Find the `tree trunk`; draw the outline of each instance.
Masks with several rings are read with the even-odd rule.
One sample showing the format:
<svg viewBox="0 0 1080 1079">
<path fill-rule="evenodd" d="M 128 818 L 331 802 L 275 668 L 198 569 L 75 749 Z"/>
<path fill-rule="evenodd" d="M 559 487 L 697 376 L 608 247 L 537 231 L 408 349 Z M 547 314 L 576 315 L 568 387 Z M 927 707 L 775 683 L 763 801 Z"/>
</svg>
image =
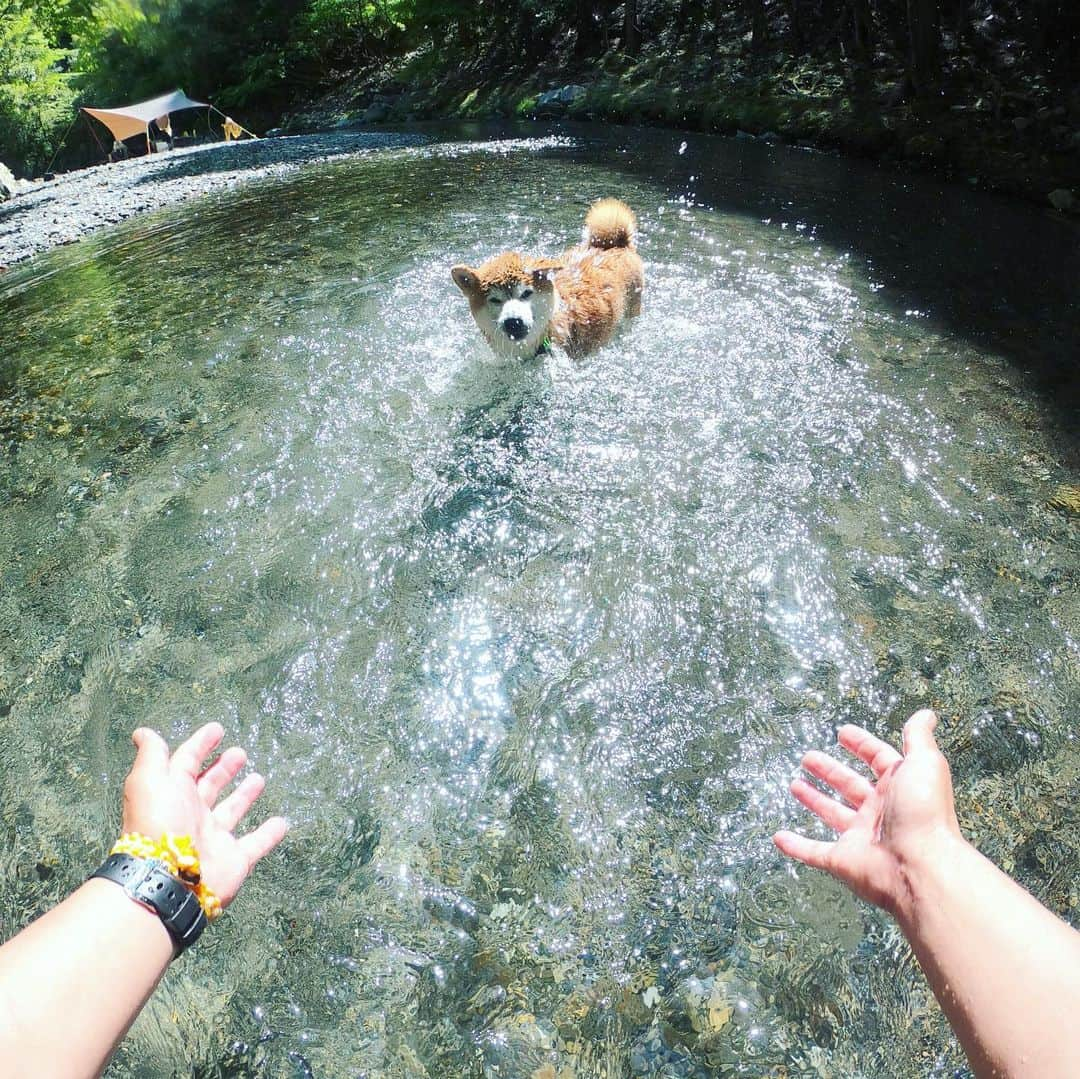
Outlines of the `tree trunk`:
<svg viewBox="0 0 1080 1079">
<path fill-rule="evenodd" d="M 713 29 L 714 40 L 719 43 L 720 39 L 722 22 L 725 4 L 723 0 L 712 0 L 710 12 Z"/>
<path fill-rule="evenodd" d="M 522 6 L 518 10 L 517 18 L 511 38 L 516 43 L 518 56 L 524 60 L 526 66 L 533 66 L 543 49 L 543 43 L 536 31 L 536 21 L 532 13 Z"/>
<path fill-rule="evenodd" d="M 637 56 L 640 48 L 640 34 L 637 22 L 637 0 L 625 0 L 624 9 L 622 44 L 622 51 L 629 56 Z"/>
<path fill-rule="evenodd" d="M 911 79 L 917 96 L 924 99 L 931 97 L 940 80 L 940 25 L 938 0 L 907 0 L 908 24 L 910 40 L 910 58 Z"/>
<path fill-rule="evenodd" d="M 762 52 L 766 46 L 768 34 L 768 24 L 763 0 L 745 0 L 750 15 L 752 31 L 752 38 L 751 47 L 753 52 Z"/>
<path fill-rule="evenodd" d="M 787 10 L 791 40 L 791 48 L 794 55 L 801 55 L 804 50 L 803 31 L 799 8 L 799 0 L 785 0 L 785 6 Z"/>
<path fill-rule="evenodd" d="M 466 13 L 459 15 L 455 21 L 458 42 L 465 53 L 470 52 L 476 42 L 475 27 L 471 10 Z"/>
<path fill-rule="evenodd" d="M 968 14 L 968 5 L 967 0 L 951 0 L 946 4 L 948 21 L 951 25 L 958 51 L 963 51 L 967 44 L 971 35 Z"/>
<path fill-rule="evenodd" d="M 575 22 L 576 28 L 575 55 L 580 58 L 591 55 L 598 50 L 596 46 L 596 24 L 594 8 L 592 0 L 577 0 Z"/>
<path fill-rule="evenodd" d="M 868 64 L 872 56 L 873 44 L 873 19 L 869 0 L 852 0 L 853 43 L 855 55 L 861 64 Z"/>
<path fill-rule="evenodd" d="M 695 0 L 680 0 L 675 7 L 675 25 L 680 36 L 690 30 L 693 24 L 698 23 L 704 20 L 703 5 Z"/>
</svg>

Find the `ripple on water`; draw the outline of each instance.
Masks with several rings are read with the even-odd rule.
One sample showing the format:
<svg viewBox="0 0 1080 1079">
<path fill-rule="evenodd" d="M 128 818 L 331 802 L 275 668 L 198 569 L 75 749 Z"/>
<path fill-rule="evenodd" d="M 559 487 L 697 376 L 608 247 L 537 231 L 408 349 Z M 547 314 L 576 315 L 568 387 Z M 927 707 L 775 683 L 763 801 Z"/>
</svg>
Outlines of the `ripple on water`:
<svg viewBox="0 0 1080 1079">
<path fill-rule="evenodd" d="M 704 207 L 616 166 L 600 137 L 593 146 L 557 139 L 403 150 L 319 168 L 175 214 L 159 239 L 93 245 L 97 256 L 65 265 L 63 253 L 0 302 L 9 391 L 1 405 L 4 589 L 0 596 L 0 785 L 16 834 L 15 862 L 56 864 L 50 880 L 8 873 L 2 895 L 20 918 L 79 877 L 111 828 L 132 726 L 153 722 L 174 736 L 198 720 L 221 719 L 245 743 L 295 827 L 281 854 L 260 869 L 211 943 L 167 983 L 116 1057 L 115 1076 L 190 1067 L 236 1074 L 537 1075 L 751 1075 L 782 1066 L 800 1074 L 925 1076 L 961 1061 L 896 931 L 831 881 L 781 865 L 768 839 L 777 826 L 804 821 L 785 791 L 800 752 L 851 719 L 887 733 L 927 700 L 942 709 L 965 823 L 985 848 L 1062 911 L 1075 901 L 1077 846 L 1067 777 L 1076 773 L 1069 713 L 1079 686 L 1076 517 L 1047 503 L 1068 476 L 1038 416 L 1041 403 L 995 354 L 890 301 L 858 255 L 825 242 L 816 226 Z M 589 200 L 614 191 L 638 209 L 649 284 L 643 317 L 612 346 L 579 365 L 555 359 L 509 370 L 490 363 L 446 269 L 509 245 L 557 250 L 576 235 Z"/>
</svg>

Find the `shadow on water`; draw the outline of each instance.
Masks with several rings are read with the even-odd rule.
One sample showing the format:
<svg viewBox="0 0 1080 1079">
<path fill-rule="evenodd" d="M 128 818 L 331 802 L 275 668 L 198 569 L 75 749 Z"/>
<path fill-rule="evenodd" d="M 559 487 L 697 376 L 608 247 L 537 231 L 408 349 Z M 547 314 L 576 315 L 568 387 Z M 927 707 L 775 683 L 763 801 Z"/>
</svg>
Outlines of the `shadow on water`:
<svg viewBox="0 0 1080 1079">
<path fill-rule="evenodd" d="M 688 135 L 685 154 L 677 153 L 683 139 L 677 134 L 649 132 L 646 154 L 637 132 L 629 137 L 626 152 L 615 156 L 615 167 L 666 184 L 673 194 L 686 194 L 697 202 L 779 222 L 806 221 L 820 239 L 866 258 L 872 275 L 898 310 L 921 310 L 948 330 L 966 337 L 981 349 L 997 351 L 1032 377 L 1067 430 L 1075 434 L 1080 402 L 1080 353 L 1076 335 L 1078 309 L 1075 282 L 1080 279 L 1080 228 L 1055 212 L 1028 207 L 996 195 L 918 175 L 887 172 L 868 163 L 762 143 Z"/>
<path fill-rule="evenodd" d="M 485 139 L 562 134 L 573 140 L 534 151 L 554 161 L 594 162 L 600 151 L 609 167 L 668 191 L 671 197 L 789 227 L 805 225 L 819 240 L 864 259 L 876 289 L 898 312 L 917 312 L 983 350 L 998 353 L 1031 378 L 1061 426 L 1071 434 L 1080 428 L 1080 349 L 1075 331 L 1080 315 L 1074 283 L 1080 279 L 1080 226 L 1058 213 L 970 187 L 859 160 L 809 150 L 698 133 L 585 124 L 503 123 L 479 124 L 416 124 L 399 129 L 335 132 L 217 145 L 174 156 L 135 180 L 135 185 L 181 178 L 345 158 L 358 152 L 457 139 Z M 19 212 L 16 199 L 0 215 Z M 1075 457 L 1079 448 L 1073 438 L 1068 448 Z"/>
<path fill-rule="evenodd" d="M 666 188 L 672 197 L 790 227 L 804 223 L 819 240 L 865 259 L 871 279 L 897 311 L 920 311 L 947 331 L 961 335 L 982 350 L 996 351 L 1033 380 L 1063 429 L 1074 437 L 1080 417 L 1080 347 L 1076 332 L 1080 314 L 1075 282 L 1080 279 L 1080 226 L 1061 215 L 969 186 L 811 150 L 690 132 L 567 124 L 554 129 L 573 138 L 573 148 L 546 150 L 554 158 L 593 161 L 599 146 L 609 147 L 605 163 L 633 178 Z M 462 129 L 470 138 L 523 133 L 521 125 Z M 549 131 L 534 124 L 524 130 L 534 134 Z M 1074 438 L 1069 448 L 1075 456 L 1080 448 Z"/>
</svg>

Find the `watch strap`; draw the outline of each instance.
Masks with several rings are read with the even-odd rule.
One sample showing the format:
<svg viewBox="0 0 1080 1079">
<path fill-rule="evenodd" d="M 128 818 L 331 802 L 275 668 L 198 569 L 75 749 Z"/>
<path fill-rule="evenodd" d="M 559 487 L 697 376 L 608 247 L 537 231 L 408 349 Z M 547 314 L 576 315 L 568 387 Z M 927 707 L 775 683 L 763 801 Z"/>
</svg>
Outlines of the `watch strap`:
<svg viewBox="0 0 1080 1079">
<path fill-rule="evenodd" d="M 109 880 L 121 886 L 131 899 L 153 910 L 159 917 L 172 937 L 179 954 L 196 942 L 207 925 L 207 920 L 195 893 L 178 879 L 158 860 L 140 858 L 124 853 L 110 855 L 91 876 Z"/>
</svg>

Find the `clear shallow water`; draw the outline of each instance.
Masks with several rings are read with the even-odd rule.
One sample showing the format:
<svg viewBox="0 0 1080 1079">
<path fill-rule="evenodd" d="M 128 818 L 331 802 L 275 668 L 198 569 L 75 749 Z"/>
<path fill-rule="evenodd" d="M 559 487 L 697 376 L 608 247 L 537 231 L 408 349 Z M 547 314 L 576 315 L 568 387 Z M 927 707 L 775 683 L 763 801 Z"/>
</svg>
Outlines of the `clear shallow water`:
<svg viewBox="0 0 1080 1079">
<path fill-rule="evenodd" d="M 776 827 L 809 824 L 785 791 L 799 754 L 851 719 L 888 736 L 917 705 L 938 706 L 968 834 L 1075 924 L 1080 896 L 1076 719 L 1080 685 L 1077 517 L 1050 504 L 1061 484 L 1077 483 L 1075 434 L 1061 390 L 1076 323 L 1066 288 L 1076 239 L 1032 210 L 811 155 L 715 140 L 581 129 L 557 140 L 434 145 L 329 165 L 133 223 L 5 276 L 0 296 L 3 584 L 0 602 L 0 808 L 9 839 L 0 910 L 8 931 L 80 881 L 114 833 L 131 729 L 148 722 L 172 736 L 218 718 L 270 779 L 266 811 L 285 811 L 295 826 L 281 853 L 259 869 L 225 921 L 173 972 L 116 1057 L 110 1075 L 445 1076 L 953 1075 L 963 1061 L 903 944 L 887 921 L 823 877 L 786 866 L 768 842 Z M 575 238 L 589 201 L 614 192 L 638 209 L 648 278 L 644 314 L 614 345 L 583 362 L 493 367 L 447 269 L 509 246 L 558 251 Z"/>
</svg>

